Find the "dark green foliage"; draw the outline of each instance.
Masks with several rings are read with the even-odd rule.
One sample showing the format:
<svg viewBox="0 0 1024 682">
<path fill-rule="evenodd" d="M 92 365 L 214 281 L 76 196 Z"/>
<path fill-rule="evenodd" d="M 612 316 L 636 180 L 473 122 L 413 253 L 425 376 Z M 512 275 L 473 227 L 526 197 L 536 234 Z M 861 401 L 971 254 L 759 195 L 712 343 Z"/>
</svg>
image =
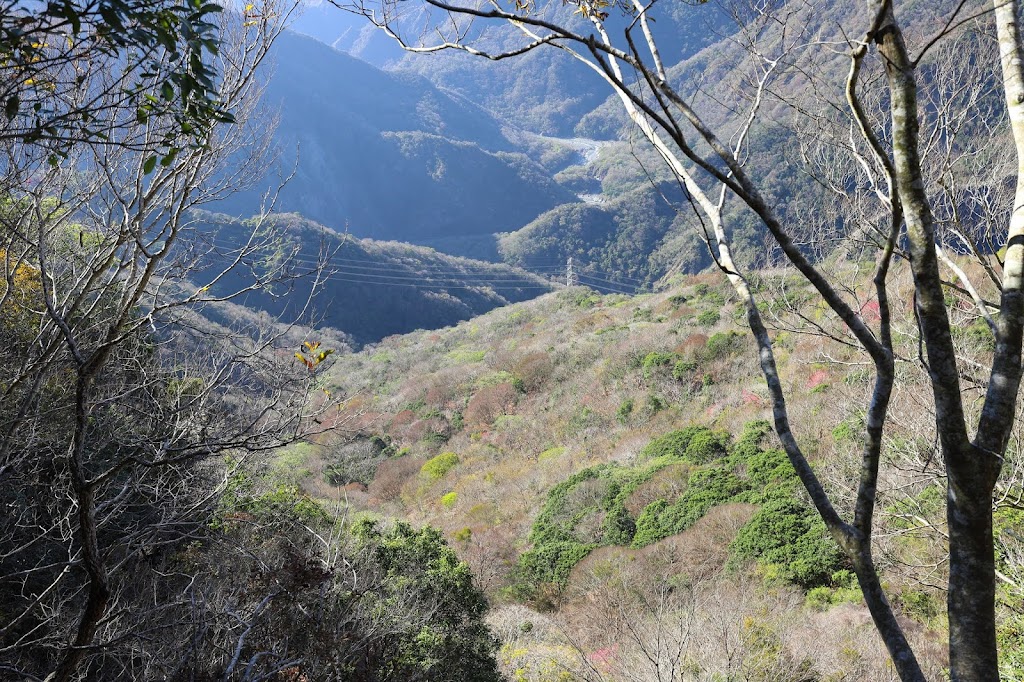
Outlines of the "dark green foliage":
<svg viewBox="0 0 1024 682">
<path fill-rule="evenodd" d="M 667 514 L 671 505 L 665 499 L 659 499 L 647 505 L 638 517 L 636 524 L 636 531 L 633 541 L 634 546 L 642 547 L 674 534 L 669 526 Z"/>
<path fill-rule="evenodd" d="M 235 655 L 252 678 L 403 682 L 407 680 L 500 682 L 495 655 L 498 643 L 484 621 L 488 607 L 484 594 L 475 586 L 467 564 L 459 560 L 435 528 L 416 529 L 402 522 L 389 527 L 364 519 L 347 527 L 312 498 L 289 486 L 270 486 L 258 476 L 237 472 L 230 476 L 227 489 L 215 510 L 197 509 L 187 520 L 187 535 L 176 539 L 164 529 L 166 542 L 151 546 L 139 560 L 125 564 L 132 579 L 119 587 L 119 598 L 130 605 L 136 630 L 123 633 L 126 644 L 108 643 L 103 657 L 89 663 L 82 679 L 121 680 L 128 665 L 135 671 L 131 679 L 190 680 L 240 679 L 238 667 L 229 675 L 227 669 Z"/>
<path fill-rule="evenodd" d="M 518 568 L 521 574 L 529 583 L 532 588 L 545 584 L 552 584 L 563 588 L 567 583 L 571 570 L 594 549 L 599 545 L 593 543 L 585 544 L 574 541 L 557 541 L 538 545 L 523 554 L 520 558 Z"/>
<path fill-rule="evenodd" d="M 361 595 L 377 607 L 387 609 L 395 643 L 389 641 L 391 652 L 380 656 L 377 678 L 398 681 L 411 679 L 488 681 L 500 679 L 494 658 L 497 643 L 483 621 L 488 605 L 482 592 L 474 586 L 468 566 L 449 547 L 438 530 L 428 527 L 419 530 L 401 521 L 386 531 L 381 531 L 375 522 L 363 521 L 352 529 L 361 549 L 368 551 L 381 574 L 376 594 Z M 418 626 L 402 625 L 419 611 L 430 614 L 429 619 Z"/>
<path fill-rule="evenodd" d="M 170 165 L 180 149 L 173 144 L 206 142 L 204 136 L 215 123 L 234 121 L 217 92 L 216 58 L 219 48 L 218 16 L 223 7 L 213 2 L 195 0 L 188 2 L 109 0 L 97 3 L 74 0 L 62 0 L 35 5 L 9 5 L 0 16 L 0 66 L 4 69 L 0 94 L 7 124 L 0 137 L 32 143 L 46 141 L 59 157 L 77 140 L 94 140 L 116 145 L 120 136 L 110 132 L 125 122 L 112 120 L 110 109 L 130 111 L 140 124 L 158 116 L 174 123 L 143 163 L 146 174 L 155 169 L 157 161 Z M 111 79 L 106 86 L 61 74 L 66 71 L 109 71 L 112 76 L 119 68 L 131 69 L 132 76 Z M 74 86 L 96 88 L 82 105 L 64 95 Z M 120 109 L 107 103 L 120 101 Z"/>
<path fill-rule="evenodd" d="M 396 448 L 388 435 L 374 435 L 370 437 L 371 443 L 380 450 L 380 454 L 385 457 L 390 457 L 394 455 L 396 451 Z"/>
<path fill-rule="evenodd" d="M 785 452 L 780 449 L 769 449 L 755 453 L 746 460 L 746 475 L 752 491 L 759 493 L 761 499 L 765 499 L 772 494 L 790 495 L 798 482 L 796 473 Z"/>
<path fill-rule="evenodd" d="M 552 488 L 528 536 L 533 547 L 520 557 L 518 593 L 526 598 L 536 597 L 543 586 L 563 588 L 573 567 L 594 548 L 609 545 L 643 547 L 690 528 L 712 508 L 725 503 L 752 503 L 765 505 L 741 533 L 732 550 L 734 561 L 750 558 L 772 565 L 775 576 L 807 587 L 829 583 L 832 573 L 843 567 L 836 545 L 826 535 L 816 514 L 794 498 L 797 478 L 783 450 L 761 448 L 772 427 L 764 420 L 748 423 L 734 446 L 728 433 L 692 425 L 652 440 L 640 454 L 640 464 L 630 467 L 611 463 L 585 469 Z M 635 520 L 625 506 L 633 493 L 667 466 L 681 461 L 693 466 L 683 493 L 675 500 L 658 499 L 647 505 Z"/>
<path fill-rule="evenodd" d="M 315 577 L 297 599 L 312 601 L 305 607 L 324 618 L 321 625 L 307 625 L 323 638 L 318 643 L 340 666 L 341 678 L 386 680 L 396 682 L 412 679 L 493 682 L 500 680 L 494 656 L 498 644 L 483 620 L 489 606 L 482 592 L 474 585 L 468 566 L 449 548 L 439 531 L 429 527 L 417 529 L 401 521 L 384 530 L 375 521 L 361 520 L 351 528 L 353 542 L 342 570 L 323 570 L 319 582 Z"/>
<path fill-rule="evenodd" d="M 368 679 L 396 682 L 412 679 L 494 682 L 500 681 L 494 656 L 498 644 L 483 620 L 489 607 L 483 593 L 475 586 L 468 566 L 457 557 L 438 530 L 428 527 L 417 529 L 401 521 L 389 526 L 363 517 L 347 528 L 339 528 L 322 507 L 314 520 L 298 510 L 319 504 L 295 492 L 272 507 L 238 497 L 239 507 L 228 511 L 222 539 L 210 547 L 236 540 L 251 548 L 232 562 L 232 571 L 222 574 L 229 580 L 240 580 L 257 601 L 264 585 L 279 592 L 248 638 L 246 650 L 259 651 L 271 642 L 301 662 L 295 670 L 316 679 Z M 332 560 L 329 564 L 320 556 L 324 549 L 313 537 L 313 530 L 332 529 L 326 536 L 340 537 L 330 551 Z M 262 509 L 259 525 L 233 523 L 240 509 Z M 205 650 L 221 650 L 208 644 L 200 649 Z M 193 669 L 196 673 L 205 666 L 197 663 Z"/>
<path fill-rule="evenodd" d="M 702 352 L 702 359 L 705 361 L 712 361 L 734 353 L 742 348 L 744 340 L 744 336 L 731 330 L 726 332 L 719 332 L 714 334 L 708 339 Z"/>
<path fill-rule="evenodd" d="M 761 444 L 765 438 L 772 430 L 771 424 L 766 419 L 759 419 L 743 424 L 743 430 L 739 435 L 731 454 L 730 459 L 738 464 L 746 461 L 761 451 Z"/>
<path fill-rule="evenodd" d="M 767 436 L 773 432 L 773 427 L 769 421 L 761 419 L 762 420 L 754 420 L 745 424 L 734 450 L 734 455 L 744 459 L 755 453 L 759 448 Z"/>
<path fill-rule="evenodd" d="M 665 409 L 669 406 L 667 401 L 652 392 L 647 398 L 645 408 L 649 414 L 655 414 Z"/>
<path fill-rule="evenodd" d="M 529 539 L 535 546 L 576 539 L 574 532 L 575 525 L 581 519 L 598 510 L 603 502 L 609 499 L 607 481 L 618 473 L 621 468 L 614 465 L 601 465 L 583 470 L 557 485 L 549 492 L 543 508 L 532 528 Z M 577 508 L 570 509 L 568 505 L 570 494 L 587 481 L 600 481 L 606 485 L 593 486 L 597 489 L 604 488 L 594 499 L 588 499 L 588 503 Z"/>
<path fill-rule="evenodd" d="M 615 504 L 607 511 L 603 526 L 604 533 L 603 544 L 612 545 L 626 545 L 630 543 L 636 531 L 636 523 L 630 515 L 621 500 L 617 500 Z"/>
<path fill-rule="evenodd" d="M 717 309 L 713 309 L 709 310 L 705 310 L 698 314 L 696 320 L 699 325 L 709 327 L 715 325 L 720 319 L 720 314 Z"/>
<path fill-rule="evenodd" d="M 712 431 L 708 429 L 703 429 L 693 435 L 684 453 L 684 459 L 699 464 L 704 464 L 725 456 L 731 443 L 731 436 L 725 431 Z"/>
<path fill-rule="evenodd" d="M 653 189 L 646 180 L 604 204 L 566 203 L 546 212 L 516 231 L 500 235 L 498 247 L 502 260 L 512 264 L 523 265 L 539 261 L 564 263 L 569 256 L 577 260 L 581 283 L 631 294 L 637 288 L 631 283 L 652 281 L 663 275 L 671 264 L 653 260 L 649 256 L 672 230 L 677 213 L 663 198 L 684 201 L 676 186 L 668 183 Z M 649 319 L 650 311 L 637 311 L 637 320 Z M 588 280 L 588 266 L 594 270 L 593 275 L 607 281 Z"/>
<path fill-rule="evenodd" d="M 640 453 L 641 459 L 653 459 L 661 457 L 679 458 L 695 463 L 705 463 L 725 455 L 730 443 L 730 435 L 725 432 L 715 432 L 705 427 L 693 426 L 671 432 L 650 442 Z"/>
<path fill-rule="evenodd" d="M 443 431 L 429 431 L 422 437 L 421 441 L 427 444 L 436 446 L 444 444 L 449 440 L 450 436 L 446 431 L 442 430 Z"/>
<path fill-rule="evenodd" d="M 678 356 L 674 353 L 658 352 L 652 352 L 644 357 L 641 365 L 645 379 L 649 379 L 662 368 L 668 367 L 678 360 Z"/>
<path fill-rule="evenodd" d="M 521 581 L 534 588 L 544 584 L 564 585 L 573 566 L 595 547 L 607 545 L 628 545 L 635 531 L 635 524 L 625 507 L 625 502 L 636 487 L 650 478 L 662 465 L 653 465 L 639 470 L 611 464 L 587 468 L 557 485 L 549 492 L 543 508 L 533 525 L 529 539 L 534 547 L 521 556 L 519 566 Z M 581 523 L 602 519 L 597 533 L 592 529 L 583 537 L 580 532 Z"/>
<path fill-rule="evenodd" d="M 737 495 L 747 489 L 746 484 L 727 469 L 718 467 L 697 470 L 690 476 L 686 490 L 675 503 L 669 504 L 663 500 L 655 501 L 646 507 L 637 521 L 637 528 L 633 543 L 633 547 L 642 547 L 685 530 L 691 526 L 713 507 L 730 501 Z"/>
<path fill-rule="evenodd" d="M 775 448 L 763 449 L 761 445 L 773 428 L 767 420 L 755 420 L 746 424 L 741 435 L 729 457 L 730 464 L 742 471 L 750 487 L 750 491 L 741 497 L 743 502 L 760 503 L 774 497 L 789 497 L 799 481 L 785 451 Z"/>
<path fill-rule="evenodd" d="M 673 365 L 672 375 L 674 379 L 681 381 L 687 378 L 697 367 L 697 363 L 690 361 L 686 361 L 680 360 Z"/>
<path fill-rule="evenodd" d="M 616 413 L 616 420 L 621 424 L 626 424 L 628 421 L 630 416 L 634 410 L 635 402 L 632 398 L 628 398 L 621 403 Z"/>
<path fill-rule="evenodd" d="M 828 534 L 826 528 L 814 509 L 792 497 L 770 499 L 739 532 L 730 549 L 735 560 L 757 560 L 759 564 L 770 567 L 770 573 L 782 579 L 807 588 L 828 584 L 833 573 L 848 566 L 839 548 Z"/>
<path fill-rule="evenodd" d="M 680 430 L 674 431 L 653 440 L 642 450 L 640 455 L 642 459 L 651 459 L 662 457 L 682 458 L 690 442 L 695 435 L 705 430 L 705 427 L 691 426 Z"/>
</svg>

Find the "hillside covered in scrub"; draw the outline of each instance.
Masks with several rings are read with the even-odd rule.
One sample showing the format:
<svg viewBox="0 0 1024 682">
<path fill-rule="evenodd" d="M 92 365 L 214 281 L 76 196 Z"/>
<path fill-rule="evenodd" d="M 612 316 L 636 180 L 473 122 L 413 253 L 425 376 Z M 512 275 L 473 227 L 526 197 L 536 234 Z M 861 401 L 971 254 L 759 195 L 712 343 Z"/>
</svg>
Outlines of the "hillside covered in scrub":
<svg viewBox="0 0 1024 682">
<path fill-rule="evenodd" d="M 706 679 L 713 677 L 765 680 L 886 679 L 888 664 L 852 573 L 810 505 L 770 427 L 771 414 L 752 341 L 728 289 L 714 274 L 680 278 L 665 293 L 629 298 L 571 288 L 512 305 L 447 329 L 396 336 L 335 362 L 325 384 L 345 401 L 328 422 L 335 429 L 312 444 L 293 446 L 273 459 L 269 475 L 317 499 L 335 500 L 352 509 L 439 527 L 493 602 L 490 623 L 503 642 L 498 658 L 514 679 Z M 843 505 L 853 502 L 863 417 L 857 409 L 871 389 L 860 357 L 843 344 L 830 318 L 808 289 L 783 270 L 757 277 L 765 313 L 780 330 L 776 343 L 796 433 L 829 490 Z M 887 453 L 891 464 L 879 494 L 878 560 L 901 617 L 935 677 L 944 668 L 942 471 L 915 415 L 930 410 L 927 392 L 906 391 L 894 401 Z M 1005 572 L 1020 575 L 1019 511 L 1008 504 L 997 510 L 997 537 Z M 1001 608 L 1006 670 L 1020 670 L 1021 621 L 1008 589 Z M 965 311 L 956 336 L 962 353 L 981 362 L 991 350 L 991 335 Z M 924 374 L 911 347 L 901 348 L 900 370 L 911 378 Z M 897 334 L 909 344 L 913 319 L 909 303 L 898 311 Z M 868 320 L 876 308 L 867 292 L 856 292 Z M 836 267 L 851 274 L 860 266 L 844 262 Z M 898 287 L 908 286 L 909 273 L 900 273 Z"/>
<path fill-rule="evenodd" d="M 785 2 L 538 1 L 332 0 L 298 19 L 307 1 L 257 0 L 223 8 L 215 0 L 10 3 L 0 21 L 0 432 L 0 679 L 25 681 L 158 680 L 189 682 L 838 682 L 846 680 L 1024 682 L 1024 94 L 1021 1 Z"/>
</svg>

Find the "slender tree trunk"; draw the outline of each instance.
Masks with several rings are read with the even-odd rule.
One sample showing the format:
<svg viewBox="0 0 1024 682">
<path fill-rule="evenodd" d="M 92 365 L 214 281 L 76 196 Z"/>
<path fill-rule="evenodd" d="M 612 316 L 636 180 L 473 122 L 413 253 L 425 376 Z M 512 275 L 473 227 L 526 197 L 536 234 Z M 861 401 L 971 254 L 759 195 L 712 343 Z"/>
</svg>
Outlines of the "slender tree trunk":
<svg viewBox="0 0 1024 682">
<path fill-rule="evenodd" d="M 890 3 L 871 4 L 884 15 L 874 39 L 885 62 L 891 100 L 893 163 L 900 201 L 904 210 L 915 289 L 917 314 L 927 354 L 927 367 L 936 407 L 936 427 L 948 476 L 947 519 L 949 530 L 949 589 L 947 600 L 951 677 L 954 682 L 998 682 L 998 662 L 995 631 L 995 574 L 992 532 L 991 496 L 994 479 L 991 473 L 991 454 L 980 451 L 968 438 L 959 381 L 959 370 L 941 284 L 935 250 L 934 220 L 925 188 L 920 158 L 916 66 L 910 59 Z"/>
<path fill-rule="evenodd" d="M 858 583 L 876 628 L 884 643 L 902 682 L 925 682 L 925 678 L 915 654 L 907 639 L 883 590 L 873 559 L 870 546 L 872 538 L 862 538 L 855 551 L 846 550 L 853 562 Z"/>
<path fill-rule="evenodd" d="M 94 364 L 86 363 L 85 367 L 80 367 L 76 393 L 76 417 L 74 438 L 69 460 L 69 466 L 78 508 L 78 540 L 82 548 L 83 564 L 89 578 L 87 601 L 81 613 L 74 641 L 69 645 L 55 671 L 46 678 L 46 682 L 69 682 L 77 671 L 92 644 L 100 623 L 107 610 L 110 594 L 107 571 L 100 553 L 96 520 L 96 502 L 95 489 L 88 481 L 85 464 L 87 432 L 90 408 L 88 396 L 92 382 Z"/>
<path fill-rule="evenodd" d="M 902 682 L 925 682 L 924 674 L 882 588 L 871 553 L 871 538 L 841 521 L 833 509 L 824 492 L 795 442 L 788 424 L 788 415 L 769 336 L 745 281 L 737 276 L 734 282 L 738 292 L 746 298 L 749 325 L 758 344 L 762 370 L 772 396 L 776 430 L 793 465 L 836 542 L 853 563 L 858 582 L 876 628 L 884 643 Z"/>
<path fill-rule="evenodd" d="M 976 474 L 977 465 L 983 455 L 970 446 L 966 452 L 945 454 L 947 461 L 959 463 L 948 468 L 949 478 L 947 501 L 947 518 L 949 541 L 949 589 L 947 597 L 947 607 L 949 622 L 949 647 L 951 679 L 955 682 L 997 682 L 999 678 L 995 620 L 995 564 L 992 528 L 992 488 Z M 961 470 L 971 466 L 972 460 L 975 464 L 975 476 Z"/>
<path fill-rule="evenodd" d="M 944 447 L 948 476 L 947 514 L 950 548 L 950 573 L 947 603 L 950 626 L 949 640 L 951 676 L 954 681 L 998 680 L 998 654 L 995 623 L 995 560 L 992 530 L 992 492 L 1001 468 L 1002 459 L 1014 419 L 1021 376 L 1021 352 L 1024 300 L 1024 69 L 1019 24 L 1019 4 L 1017 0 L 993 0 L 1004 94 L 1018 160 L 1015 197 L 1008 229 L 999 318 L 997 322 L 996 345 L 989 385 L 975 441 L 972 445 L 950 451 Z"/>
</svg>

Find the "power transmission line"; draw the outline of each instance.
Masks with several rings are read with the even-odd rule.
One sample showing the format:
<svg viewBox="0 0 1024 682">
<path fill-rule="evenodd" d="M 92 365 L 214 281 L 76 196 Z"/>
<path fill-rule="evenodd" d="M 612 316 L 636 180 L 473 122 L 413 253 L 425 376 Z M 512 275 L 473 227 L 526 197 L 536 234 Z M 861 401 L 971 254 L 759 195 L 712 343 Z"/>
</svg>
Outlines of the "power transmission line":
<svg viewBox="0 0 1024 682">
<path fill-rule="evenodd" d="M 435 290 L 444 289 L 476 289 L 487 288 L 504 291 L 519 290 L 550 290 L 556 283 L 538 284 L 563 272 L 570 286 L 581 283 L 600 292 L 633 295 L 641 288 L 639 279 L 592 270 L 580 271 L 572 260 L 567 266 L 535 266 L 529 269 L 502 263 L 489 264 L 485 266 L 469 266 L 455 271 L 450 264 L 412 263 L 387 263 L 334 256 L 323 261 L 309 255 L 297 253 L 290 257 L 292 261 L 307 265 L 325 265 L 331 270 L 322 280 L 370 285 L 377 284 Z M 245 247 L 215 235 L 203 234 L 204 241 L 216 247 L 238 250 Z M 517 269 L 524 273 L 521 277 L 515 274 Z"/>
</svg>

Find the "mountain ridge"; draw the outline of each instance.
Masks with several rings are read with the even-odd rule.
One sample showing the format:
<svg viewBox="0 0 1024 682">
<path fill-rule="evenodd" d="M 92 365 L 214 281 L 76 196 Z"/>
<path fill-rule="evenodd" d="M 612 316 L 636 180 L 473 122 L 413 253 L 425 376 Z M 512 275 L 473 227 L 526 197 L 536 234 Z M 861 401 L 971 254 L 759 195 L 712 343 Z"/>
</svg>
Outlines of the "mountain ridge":
<svg viewBox="0 0 1024 682">
<path fill-rule="evenodd" d="M 406 243 L 361 239 L 328 228 L 297 214 L 274 214 L 263 219 L 261 229 L 276 234 L 272 249 L 261 255 L 269 259 L 287 258 L 299 275 L 284 293 L 258 290 L 239 299 L 236 303 L 274 315 L 287 317 L 289 300 L 305 300 L 312 294 L 315 312 L 308 323 L 334 328 L 350 336 L 354 347 L 377 342 L 390 335 L 448 326 L 513 302 L 523 301 L 552 290 L 553 283 L 516 267 L 448 255 L 429 248 Z M 234 236 L 248 234 L 251 228 L 244 222 L 225 215 L 202 213 L 196 215 L 198 234 L 211 236 L 222 261 L 229 258 L 238 244 Z M 212 289 L 215 295 L 251 285 L 254 272 L 225 277 Z M 215 269 L 219 261 L 213 260 L 208 271 Z"/>
</svg>

